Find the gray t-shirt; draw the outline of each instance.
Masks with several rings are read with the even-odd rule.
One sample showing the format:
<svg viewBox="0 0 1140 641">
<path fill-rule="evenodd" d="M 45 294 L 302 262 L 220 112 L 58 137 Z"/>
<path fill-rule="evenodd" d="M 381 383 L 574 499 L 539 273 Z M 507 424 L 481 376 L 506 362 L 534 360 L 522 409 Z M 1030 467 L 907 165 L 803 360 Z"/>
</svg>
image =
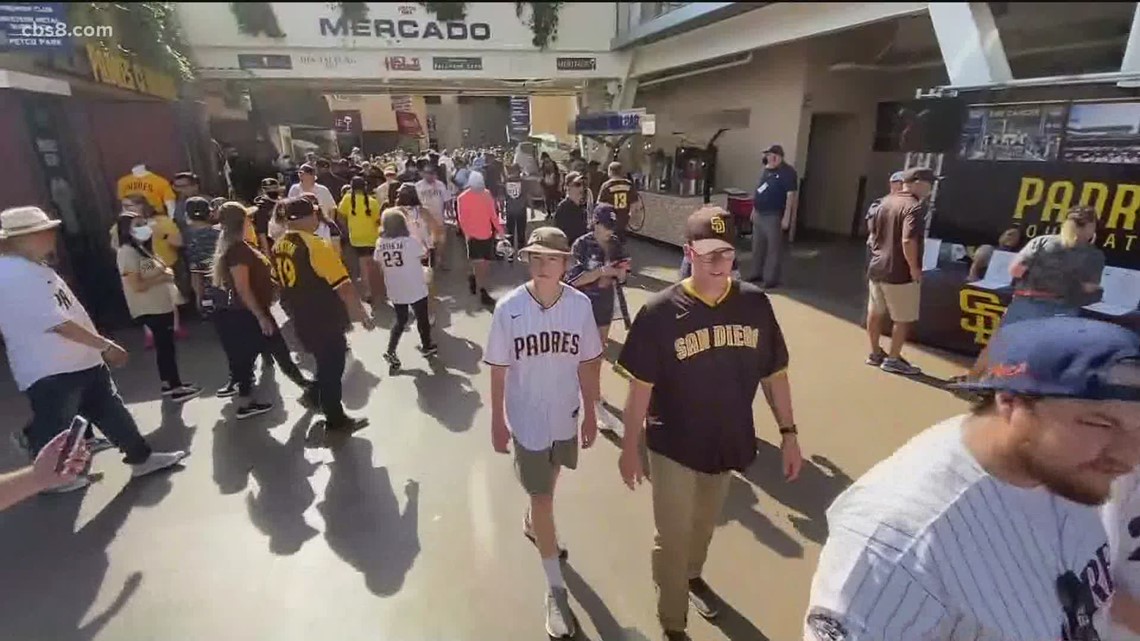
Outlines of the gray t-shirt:
<svg viewBox="0 0 1140 641">
<path fill-rule="evenodd" d="M 1016 284 L 1016 289 L 1050 293 L 1060 298 L 1067 304 L 1078 307 L 1100 300 L 1100 293 L 1087 293 L 1083 287 L 1083 283 L 1099 283 L 1105 263 L 1104 253 L 1091 245 L 1065 246 L 1059 235 L 1046 235 L 1034 238 L 1020 251 L 1018 260 L 1028 268 L 1025 274 Z"/>
</svg>

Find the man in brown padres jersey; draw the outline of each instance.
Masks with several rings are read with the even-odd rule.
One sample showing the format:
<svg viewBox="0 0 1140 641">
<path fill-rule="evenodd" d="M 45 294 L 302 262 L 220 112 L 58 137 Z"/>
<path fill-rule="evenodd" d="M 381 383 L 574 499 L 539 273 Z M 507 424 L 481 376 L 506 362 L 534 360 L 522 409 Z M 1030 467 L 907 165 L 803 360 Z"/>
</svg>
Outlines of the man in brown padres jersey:
<svg viewBox="0 0 1140 641">
<path fill-rule="evenodd" d="M 643 473 L 638 448 L 643 427 L 648 445 L 656 535 L 652 556 L 653 578 L 658 590 L 658 615 L 667 641 L 685 640 L 689 601 L 705 619 L 717 616 L 720 600 L 700 576 L 711 539 L 729 487 L 732 471 L 744 471 L 757 457 L 752 405 L 758 386 L 762 388 L 780 431 L 784 476 L 794 481 L 802 465 L 786 369 L 788 362 L 787 349 L 768 297 L 760 288 L 731 278 L 735 250 L 730 216 L 722 208 L 705 206 L 687 219 L 685 253 L 692 264 L 692 276 L 655 295 L 636 316 L 618 360 L 618 370 L 631 381 L 624 412 L 624 432 L 619 467 L 624 482 L 632 489 L 642 481 Z"/>
<path fill-rule="evenodd" d="M 316 363 L 315 399 L 326 418 L 326 432 L 352 433 L 368 425 L 367 419 L 350 417 L 345 414 L 342 402 L 342 379 L 346 362 L 347 344 L 345 334 L 353 321 L 357 321 L 367 330 L 372 330 L 375 324 L 362 305 L 344 264 L 331 245 L 314 234 L 320 222 L 316 207 L 305 198 L 290 198 L 281 203 L 288 230 L 273 247 L 273 260 L 282 288 L 282 304 L 292 320 L 296 334 L 304 349 L 314 356 Z"/>
<path fill-rule="evenodd" d="M 634 206 L 642 207 L 638 191 L 631 181 L 625 178 L 623 167 L 620 162 L 614 161 L 608 167 L 608 179 L 600 187 L 597 197 L 597 202 L 609 204 L 613 207 L 617 216 L 617 225 L 616 232 L 619 239 L 624 241 L 631 215 L 631 211 Z"/>
</svg>

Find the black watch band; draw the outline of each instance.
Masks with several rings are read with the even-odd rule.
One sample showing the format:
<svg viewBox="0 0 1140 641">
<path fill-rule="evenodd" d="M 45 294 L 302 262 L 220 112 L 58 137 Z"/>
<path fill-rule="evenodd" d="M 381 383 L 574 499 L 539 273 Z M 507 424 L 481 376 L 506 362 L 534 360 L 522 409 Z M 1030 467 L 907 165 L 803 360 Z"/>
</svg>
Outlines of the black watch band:
<svg viewBox="0 0 1140 641">
<path fill-rule="evenodd" d="M 793 425 L 785 427 L 781 427 L 778 432 L 782 435 L 797 435 L 798 433 L 797 427 L 793 423 Z"/>
</svg>

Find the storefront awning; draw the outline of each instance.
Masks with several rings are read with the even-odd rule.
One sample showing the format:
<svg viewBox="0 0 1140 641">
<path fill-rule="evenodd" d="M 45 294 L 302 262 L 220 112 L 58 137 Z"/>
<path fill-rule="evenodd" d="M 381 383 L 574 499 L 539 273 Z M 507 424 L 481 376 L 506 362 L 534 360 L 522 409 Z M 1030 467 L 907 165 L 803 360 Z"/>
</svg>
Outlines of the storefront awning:
<svg viewBox="0 0 1140 641">
<path fill-rule="evenodd" d="M 67 81 L 16 71 L 0 69 L 0 89 L 14 89 L 32 92 L 66 96 L 71 96 L 71 86 Z"/>
</svg>

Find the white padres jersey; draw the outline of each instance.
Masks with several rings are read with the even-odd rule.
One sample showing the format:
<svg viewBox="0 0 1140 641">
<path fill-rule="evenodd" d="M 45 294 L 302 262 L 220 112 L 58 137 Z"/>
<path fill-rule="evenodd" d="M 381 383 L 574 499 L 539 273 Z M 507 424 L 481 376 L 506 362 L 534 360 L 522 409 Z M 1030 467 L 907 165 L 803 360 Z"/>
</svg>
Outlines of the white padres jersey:
<svg viewBox="0 0 1140 641">
<path fill-rule="evenodd" d="M 490 365 L 508 367 L 505 388 L 506 419 L 511 432 L 520 445 L 528 450 L 537 451 L 549 448 L 555 440 L 566 440 L 576 438 L 580 405 L 578 368 L 580 364 L 601 357 L 602 347 L 588 297 L 563 283 L 561 296 L 553 306 L 543 309 L 524 283 L 500 299 L 493 314 L 491 330 L 483 361 Z"/>
<path fill-rule="evenodd" d="M 1112 577 L 1116 587 L 1136 600 L 1140 600 L 1140 468 L 1114 482 L 1112 497 L 1102 511 L 1109 540 Z M 1112 632 L 1107 638 L 1113 641 L 1140 641 L 1140 634 L 1130 632 L 1122 626 L 1114 626 Z"/>
<path fill-rule="evenodd" d="M 382 270 L 388 297 L 393 304 L 412 304 L 428 296 L 428 291 L 424 271 L 420 260 L 425 254 L 425 249 L 420 241 L 409 236 L 389 238 L 381 237 L 377 242 L 373 257 Z"/>
<path fill-rule="evenodd" d="M 813 579 L 805 625 L 805 639 L 819 641 L 1034 641 L 1107 639 L 1107 611 L 1114 588 L 1109 573 L 1108 542 L 1097 508 L 1080 505 L 1052 495 L 1043 488 L 1017 488 L 986 474 L 962 442 L 963 415 L 924 431 L 872 469 L 835 500 L 827 512 L 829 534 Z M 1058 583 L 1070 586 L 1070 608 L 1062 607 Z"/>
<path fill-rule="evenodd" d="M 405 215 L 408 225 L 409 231 L 413 238 L 417 238 L 426 248 L 434 248 L 434 239 L 427 221 L 425 218 L 421 207 L 410 206 L 401 208 Z"/>
</svg>

